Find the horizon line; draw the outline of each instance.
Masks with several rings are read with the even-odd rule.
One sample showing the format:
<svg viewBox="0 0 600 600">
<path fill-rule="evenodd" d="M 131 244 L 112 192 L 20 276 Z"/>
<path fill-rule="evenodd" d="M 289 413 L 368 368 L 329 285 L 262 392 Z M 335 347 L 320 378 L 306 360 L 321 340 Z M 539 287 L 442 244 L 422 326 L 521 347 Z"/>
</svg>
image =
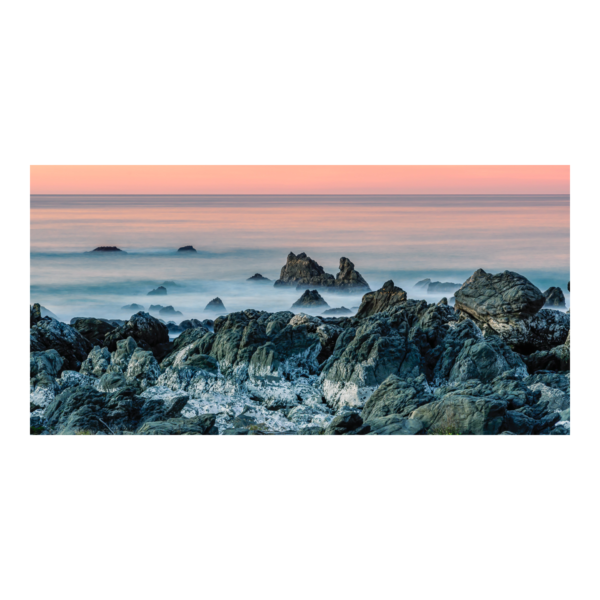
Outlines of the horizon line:
<svg viewBox="0 0 600 600">
<path fill-rule="evenodd" d="M 570 197 L 570 193 L 539 193 L 535 194 L 529 193 L 499 193 L 495 194 L 485 193 L 451 193 L 420 194 L 392 193 L 388 194 L 372 193 L 354 194 L 350 193 L 330 194 L 311 193 L 299 194 L 245 194 L 241 193 L 233 194 L 207 194 L 203 193 L 195 194 L 180 194 L 176 193 L 168 194 L 129 194 L 121 193 L 99 194 L 87 194 L 83 193 L 79 194 L 62 194 L 58 193 L 50 194 L 30 194 L 30 196 L 43 197 L 67 196 L 78 197 L 82 196 L 87 197 L 121 196 L 134 197 L 140 196 L 145 197 L 168 197 L 177 196 L 186 197 L 209 196 L 243 196 L 258 197 L 271 196 L 275 197 L 280 196 L 296 196 L 301 197 L 312 196 L 337 197 L 358 196 L 362 197 L 367 196 L 566 196 Z"/>
</svg>

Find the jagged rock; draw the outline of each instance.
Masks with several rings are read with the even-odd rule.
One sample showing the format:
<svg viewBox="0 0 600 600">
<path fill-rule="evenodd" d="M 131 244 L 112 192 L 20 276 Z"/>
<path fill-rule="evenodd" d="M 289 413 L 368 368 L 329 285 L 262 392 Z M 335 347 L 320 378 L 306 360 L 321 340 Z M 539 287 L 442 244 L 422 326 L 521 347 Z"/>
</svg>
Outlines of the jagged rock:
<svg viewBox="0 0 600 600">
<path fill-rule="evenodd" d="M 356 317 L 361 318 L 367 317 L 377 313 L 382 312 L 393 306 L 406 302 L 407 298 L 406 292 L 395 286 L 392 280 L 388 280 L 380 290 L 368 293 L 364 295 Z"/>
<path fill-rule="evenodd" d="M 30 350 L 40 352 L 47 350 L 54 349 L 65 359 L 65 368 L 73 370 L 79 370 L 81 363 L 92 349 L 92 344 L 75 329 L 69 325 L 53 319 L 44 318 L 38 321 L 30 330 Z"/>
<path fill-rule="evenodd" d="M 363 425 L 363 420 L 358 413 L 346 410 L 334 417 L 334 418 L 324 432 L 325 435 L 342 435 L 356 430 Z"/>
<path fill-rule="evenodd" d="M 219 297 L 216 297 L 207 304 L 204 310 L 206 311 L 219 312 L 227 312 L 225 307 L 222 301 Z"/>
<path fill-rule="evenodd" d="M 368 399 L 361 414 L 364 421 L 371 425 L 371 430 L 376 429 L 372 423 L 372 419 L 395 415 L 406 418 L 418 407 L 435 399 L 423 374 L 416 378 L 401 379 L 395 375 L 390 375 Z"/>
<path fill-rule="evenodd" d="M 122 372 L 108 372 L 101 376 L 101 377 L 96 387 L 97 387 L 98 391 L 109 392 L 113 392 L 118 390 L 127 386 L 127 381 L 125 377 Z"/>
<path fill-rule="evenodd" d="M 178 252 L 197 252 L 195 248 L 193 246 L 189 245 L 189 246 L 180 247 L 178 250 Z"/>
<path fill-rule="evenodd" d="M 34 377 L 41 373 L 45 373 L 52 377 L 58 377 L 62 370 L 63 365 L 65 361 L 56 350 L 52 349 L 40 352 L 30 352 L 30 377 Z"/>
<path fill-rule="evenodd" d="M 448 304 L 448 302 L 446 297 L 444 297 L 436 304 L 439 306 L 445 305 L 446 307 Z"/>
<path fill-rule="evenodd" d="M 340 257 L 339 272 L 336 276 L 334 286 L 331 291 L 353 293 L 366 293 L 371 291 L 371 290 L 368 284 L 361 274 L 354 269 L 354 264 L 346 257 Z"/>
<path fill-rule="evenodd" d="M 96 345 L 82 364 L 80 371 L 83 374 L 89 375 L 97 378 L 101 378 L 106 373 L 111 362 L 111 356 L 107 348 Z"/>
<path fill-rule="evenodd" d="M 306 290 L 298 300 L 292 305 L 291 309 L 311 308 L 312 309 L 324 307 L 328 307 L 329 306 L 321 296 L 317 290 Z"/>
<path fill-rule="evenodd" d="M 247 279 L 247 281 L 258 283 L 266 283 L 272 281 L 258 273 L 256 273 L 256 274 Z"/>
<path fill-rule="evenodd" d="M 91 342 L 92 345 L 104 346 L 105 335 L 116 328 L 113 324 L 104 320 L 93 318 L 78 318 L 72 325 L 81 335 Z"/>
<path fill-rule="evenodd" d="M 515 322 L 513 326 L 503 330 L 499 336 L 516 351 L 523 354 L 529 354 L 536 351 L 550 350 L 566 343 L 570 330 L 570 314 L 551 309 L 542 309 L 535 316 Z"/>
<path fill-rule="evenodd" d="M 184 316 L 182 315 L 184 314 L 179 311 L 175 310 L 173 306 L 167 306 L 159 310 L 159 314 L 165 318 L 175 316 Z"/>
<path fill-rule="evenodd" d="M 30 306 L 30 328 L 32 327 L 38 322 L 42 319 L 41 310 L 40 304 L 37 303 L 32 306 Z"/>
<path fill-rule="evenodd" d="M 326 273 L 322 267 L 315 261 L 306 255 L 304 252 L 296 255 L 291 251 L 288 255 L 286 265 L 281 269 L 280 278 L 274 284 L 275 287 L 286 286 L 300 286 L 318 288 L 324 287 L 328 288 L 335 286 L 335 279 L 333 275 Z"/>
<path fill-rule="evenodd" d="M 127 305 L 121 307 L 121 310 L 127 311 L 131 311 L 130 314 L 145 310 L 144 306 L 134 303 Z"/>
<path fill-rule="evenodd" d="M 215 426 L 216 415 L 205 414 L 200 416 L 189 418 L 176 418 L 163 421 L 145 423 L 137 432 L 138 435 L 218 435 L 218 430 Z"/>
<path fill-rule="evenodd" d="M 461 288 L 461 284 L 446 282 L 445 283 L 439 282 L 430 282 L 427 287 L 427 293 L 430 294 L 453 293 Z"/>
<path fill-rule="evenodd" d="M 543 293 L 545 300 L 545 305 L 543 306 L 549 307 L 566 308 L 565 300 L 565 296 L 560 287 L 551 287 Z"/>
<path fill-rule="evenodd" d="M 146 389 L 150 386 L 155 384 L 161 374 L 161 370 L 157 361 L 151 351 L 145 351 L 137 347 L 130 358 L 125 375 L 128 381 L 132 380 L 137 380 L 140 384 L 142 389 Z"/>
<path fill-rule="evenodd" d="M 342 306 L 343 307 L 329 309 L 324 311 L 322 314 L 325 315 L 343 315 L 352 314 L 352 311 Z"/>
<path fill-rule="evenodd" d="M 160 286 L 155 289 L 150 291 L 147 295 L 149 296 L 166 295 L 167 295 L 167 288 L 163 286 Z"/>
<path fill-rule="evenodd" d="M 131 317 L 131 319 L 123 326 L 113 330 L 105 336 L 105 344 L 112 353 L 117 349 L 117 342 L 120 340 L 125 340 L 129 337 L 133 338 L 139 347 L 145 350 L 152 349 L 162 344 L 169 342 L 168 329 L 159 320 L 144 312 L 139 312 Z"/>
<path fill-rule="evenodd" d="M 97 248 L 87 253 L 94 252 L 99 252 L 103 253 L 110 252 L 120 252 L 125 253 L 124 251 L 115 246 L 102 246 Z"/>
</svg>

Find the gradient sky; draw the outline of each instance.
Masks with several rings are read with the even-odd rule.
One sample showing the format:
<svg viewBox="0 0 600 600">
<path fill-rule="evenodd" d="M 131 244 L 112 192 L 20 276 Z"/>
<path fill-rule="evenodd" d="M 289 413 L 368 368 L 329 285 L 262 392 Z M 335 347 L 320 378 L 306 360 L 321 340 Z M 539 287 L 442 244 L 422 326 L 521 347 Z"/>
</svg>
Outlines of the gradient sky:
<svg viewBox="0 0 600 600">
<path fill-rule="evenodd" d="M 564 166 L 167 166 L 30 166 L 30 194 L 322 194 L 570 194 L 570 166 Z"/>
</svg>

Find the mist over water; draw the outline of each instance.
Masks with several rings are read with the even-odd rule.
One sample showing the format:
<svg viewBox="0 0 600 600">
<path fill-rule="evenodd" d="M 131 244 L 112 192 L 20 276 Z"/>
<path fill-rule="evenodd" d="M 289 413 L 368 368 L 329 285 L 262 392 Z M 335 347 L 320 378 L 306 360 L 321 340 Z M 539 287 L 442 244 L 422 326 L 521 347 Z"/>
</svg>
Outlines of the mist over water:
<svg viewBox="0 0 600 600">
<path fill-rule="evenodd" d="M 409 298 L 425 298 L 432 303 L 443 296 L 426 296 L 412 289 L 415 282 L 427 277 L 435 281 L 462 283 L 478 267 L 490 272 L 513 270 L 526 276 L 543 291 L 551 286 L 561 286 L 569 304 L 569 196 L 179 196 L 31 196 L 31 302 L 38 302 L 66 321 L 79 315 L 123 319 L 131 315 L 120 307 L 131 304 L 172 306 L 185 315 L 174 319 L 215 317 L 202 309 L 218 295 L 230 312 L 250 308 L 272 311 L 288 310 L 303 292 L 245 281 L 256 272 L 275 281 L 290 252 L 305 252 L 331 274 L 337 274 L 340 256 L 349 257 L 374 291 L 390 278 L 408 292 Z M 330 307 L 358 307 L 362 295 L 322 293 Z M 166 281 L 174 281 L 178 287 L 169 287 L 167 296 L 146 296 L 149 291 Z M 84 253 L 101 245 L 115 245 L 128 253 Z M 198 254 L 176 253 L 177 247 L 193 244 Z"/>
</svg>

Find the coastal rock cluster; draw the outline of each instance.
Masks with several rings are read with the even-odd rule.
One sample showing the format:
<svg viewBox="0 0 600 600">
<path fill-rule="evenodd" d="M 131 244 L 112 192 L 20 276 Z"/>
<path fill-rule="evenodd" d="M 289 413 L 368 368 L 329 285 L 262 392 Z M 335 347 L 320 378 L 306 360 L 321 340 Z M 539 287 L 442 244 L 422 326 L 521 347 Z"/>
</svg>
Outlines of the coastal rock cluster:
<svg viewBox="0 0 600 600">
<path fill-rule="evenodd" d="M 125 322 L 77 318 L 69 325 L 42 315 L 39 303 L 30 308 L 30 404 L 32 433 L 52 434 L 227 435 L 440 435 L 558 435 L 570 433 L 570 314 L 544 307 L 547 297 L 522 275 L 507 271 L 493 276 L 479 269 L 455 292 L 456 306 L 407 298 L 406 292 L 389 281 L 378 291 L 366 290 L 356 315 L 315 316 L 287 311 L 272 313 L 250 309 L 219 316 L 213 321 L 184 320 L 177 327 L 180 335 L 170 342 L 168 326 L 142 309 Z M 322 300 L 314 281 L 327 282 L 323 287 L 366 284 L 348 260 L 342 258 L 339 277 L 329 276 L 308 256 L 290 254 L 279 285 L 310 286 L 298 301 L 309 307 Z"/>
</svg>

